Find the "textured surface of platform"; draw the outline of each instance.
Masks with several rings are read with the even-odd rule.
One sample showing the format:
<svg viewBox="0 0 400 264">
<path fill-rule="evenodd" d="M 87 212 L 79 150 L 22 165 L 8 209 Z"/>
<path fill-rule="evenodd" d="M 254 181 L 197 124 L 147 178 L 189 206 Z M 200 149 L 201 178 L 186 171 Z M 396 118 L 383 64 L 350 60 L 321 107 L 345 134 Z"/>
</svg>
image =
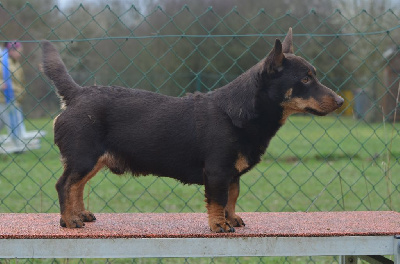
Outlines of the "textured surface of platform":
<svg viewBox="0 0 400 264">
<path fill-rule="evenodd" d="M 300 212 L 292 213 L 288 212 L 274 213 L 238 213 L 244 220 L 247 226 L 237 228 L 235 233 L 218 234 L 210 232 L 206 214 L 202 213 L 118 213 L 108 214 L 104 213 L 96 214 L 97 221 L 90 223 L 79 229 L 67 229 L 59 226 L 59 214 L 25 214 L 21 213 L 13 214 L 0 214 L 0 239 L 43 239 L 60 238 L 77 239 L 116 238 L 197 238 L 226 237 L 315 237 L 360 236 L 388 236 L 400 234 L 400 213 L 385 211 L 353 212 L 314 212 L 304 213 Z"/>
</svg>

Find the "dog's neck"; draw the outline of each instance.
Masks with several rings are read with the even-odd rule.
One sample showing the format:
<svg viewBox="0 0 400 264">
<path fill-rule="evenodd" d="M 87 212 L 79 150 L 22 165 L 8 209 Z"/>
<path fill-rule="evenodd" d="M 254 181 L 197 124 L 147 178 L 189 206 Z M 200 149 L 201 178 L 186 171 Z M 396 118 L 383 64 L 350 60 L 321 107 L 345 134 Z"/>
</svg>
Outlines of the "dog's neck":
<svg viewBox="0 0 400 264">
<path fill-rule="evenodd" d="M 282 126 L 281 122 L 283 111 L 282 107 L 276 102 L 270 98 L 269 86 L 277 84 L 266 83 L 260 72 L 259 65 L 256 65 L 247 71 L 228 84 L 214 91 L 212 96 L 219 107 L 229 115 L 235 125 L 241 128 L 245 128 L 248 126 L 252 126 L 252 123 L 262 124 L 269 133 L 275 134 L 278 129 Z M 252 122 L 252 120 L 257 120 L 257 122 Z"/>
<path fill-rule="evenodd" d="M 251 145 L 257 145 L 255 156 L 262 155 L 268 146 L 270 140 L 276 133 L 282 125 L 281 121 L 282 117 L 282 107 L 277 103 L 270 99 L 269 86 L 277 84 L 266 83 L 260 73 L 259 69 L 256 65 L 230 83 L 216 90 L 210 94 L 216 103 L 231 119 L 233 124 L 240 129 L 241 133 L 245 134 L 248 141 Z"/>
</svg>

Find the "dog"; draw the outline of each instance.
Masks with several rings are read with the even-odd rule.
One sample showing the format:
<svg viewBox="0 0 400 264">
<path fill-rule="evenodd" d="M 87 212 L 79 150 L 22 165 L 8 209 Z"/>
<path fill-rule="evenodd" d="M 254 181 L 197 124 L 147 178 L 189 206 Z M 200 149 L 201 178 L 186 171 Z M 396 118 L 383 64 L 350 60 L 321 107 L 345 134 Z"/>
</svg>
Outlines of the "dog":
<svg viewBox="0 0 400 264">
<path fill-rule="evenodd" d="M 173 97 L 137 89 L 131 89 L 115 86 L 96 86 L 82 87 L 76 83 L 68 73 L 55 47 L 48 41 L 42 41 L 43 61 L 42 66 L 45 74 L 53 83 L 60 98 L 62 111 L 54 120 L 54 140 L 59 149 L 64 169 L 62 175 L 56 183 L 61 213 L 60 225 L 69 228 L 79 228 L 84 226 L 84 222 L 96 221 L 95 215 L 84 208 L 83 195 L 85 184 L 104 167 L 119 175 L 129 172 L 135 175 L 154 175 L 173 178 L 185 184 L 199 184 L 205 186 L 205 197 L 209 226 L 212 232 L 234 232 L 236 227 L 241 227 L 245 224 L 241 217 L 236 214 L 235 207 L 239 192 L 239 177 L 253 168 L 260 160 L 267 148 L 271 139 L 289 116 L 295 113 L 308 113 L 323 116 L 339 108 L 344 100 L 330 89 L 320 83 L 316 77 L 316 68 L 302 58 L 294 55 L 291 27 L 283 42 L 276 38 L 273 48 L 265 58 L 228 84 L 211 92 L 188 94 L 183 97 Z"/>
</svg>

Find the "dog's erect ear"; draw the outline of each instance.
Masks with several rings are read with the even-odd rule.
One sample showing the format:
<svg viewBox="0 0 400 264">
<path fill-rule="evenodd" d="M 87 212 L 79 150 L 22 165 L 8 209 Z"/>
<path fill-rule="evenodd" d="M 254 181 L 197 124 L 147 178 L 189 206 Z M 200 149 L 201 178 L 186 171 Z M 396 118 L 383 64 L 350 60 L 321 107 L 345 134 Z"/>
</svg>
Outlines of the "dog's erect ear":
<svg viewBox="0 0 400 264">
<path fill-rule="evenodd" d="M 283 48 L 283 53 L 288 53 L 293 54 L 294 52 L 293 43 L 292 32 L 292 28 L 290 27 L 288 32 L 282 44 Z"/>
<path fill-rule="evenodd" d="M 279 72 L 283 69 L 282 65 L 283 63 L 284 55 L 282 49 L 282 45 L 279 39 L 277 39 L 276 38 L 274 47 L 272 51 L 270 52 L 265 61 L 265 68 L 268 74 L 273 74 L 277 72 Z"/>
</svg>

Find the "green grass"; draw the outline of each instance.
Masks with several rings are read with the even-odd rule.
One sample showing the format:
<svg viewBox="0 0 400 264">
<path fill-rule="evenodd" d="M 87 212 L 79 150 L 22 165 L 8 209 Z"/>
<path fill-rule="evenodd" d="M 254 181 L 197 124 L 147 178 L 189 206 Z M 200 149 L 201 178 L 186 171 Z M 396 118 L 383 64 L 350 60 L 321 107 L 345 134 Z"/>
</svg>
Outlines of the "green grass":
<svg viewBox="0 0 400 264">
<path fill-rule="evenodd" d="M 358 210 L 400 210 L 400 168 L 399 164 L 400 150 L 400 125 L 395 125 L 394 131 L 391 124 L 369 124 L 349 118 L 325 117 L 295 116 L 290 118 L 271 143 L 261 163 L 241 178 L 241 194 L 238 203 L 238 211 L 327 211 Z M 57 194 L 54 186 L 62 171 L 58 150 L 53 144 L 52 121 L 47 119 L 26 121 L 28 129 L 43 129 L 49 133 L 42 141 L 42 148 L 21 154 L 0 155 L 0 213 L 17 212 L 59 212 Z M 149 176 L 135 178 L 128 175 L 119 177 L 104 170 L 91 180 L 85 191 L 85 201 L 92 212 L 205 212 L 203 187 L 194 185 L 185 186 L 172 179 Z M 240 263 L 251 263 L 258 262 L 279 263 L 290 261 L 330 263 L 333 259 L 324 257 L 313 259 L 301 258 L 240 258 Z M 238 258 L 217 258 L 211 259 L 198 258 L 195 263 L 238 263 Z M 135 259 L 133 260 L 113 260 L 112 263 L 160 263 L 160 259 Z M 191 263 L 194 259 L 177 259 L 163 259 L 161 263 Z M 104 260 L 85 260 L 85 263 L 98 263 Z M 33 259 L 30 263 L 41 262 Z M 76 260 L 67 262 L 80 263 Z"/>
<path fill-rule="evenodd" d="M 400 174 L 398 159 L 400 155 L 400 138 L 398 133 L 400 126 L 396 125 L 393 139 L 391 124 L 368 124 L 348 118 L 296 116 L 291 118 L 272 141 L 260 164 L 251 171 L 242 177 L 241 194 L 238 203 L 238 211 L 299 211 L 364 210 L 399 210 L 399 177 L 392 177 Z M 20 154 L 0 155 L 0 212 L 59 212 L 57 196 L 54 186 L 62 171 L 58 149 L 53 145 L 52 120 L 27 120 L 28 129 L 43 129 L 49 133 L 42 141 L 42 148 Z M 129 176 L 116 177 L 107 171 L 103 171 L 91 180 L 85 191 L 85 201 L 94 212 L 205 212 L 204 203 L 203 187 L 194 185 L 183 185 L 172 179 L 149 176 L 136 178 Z M 389 156 L 389 148 L 391 139 L 393 148 Z"/>
</svg>

